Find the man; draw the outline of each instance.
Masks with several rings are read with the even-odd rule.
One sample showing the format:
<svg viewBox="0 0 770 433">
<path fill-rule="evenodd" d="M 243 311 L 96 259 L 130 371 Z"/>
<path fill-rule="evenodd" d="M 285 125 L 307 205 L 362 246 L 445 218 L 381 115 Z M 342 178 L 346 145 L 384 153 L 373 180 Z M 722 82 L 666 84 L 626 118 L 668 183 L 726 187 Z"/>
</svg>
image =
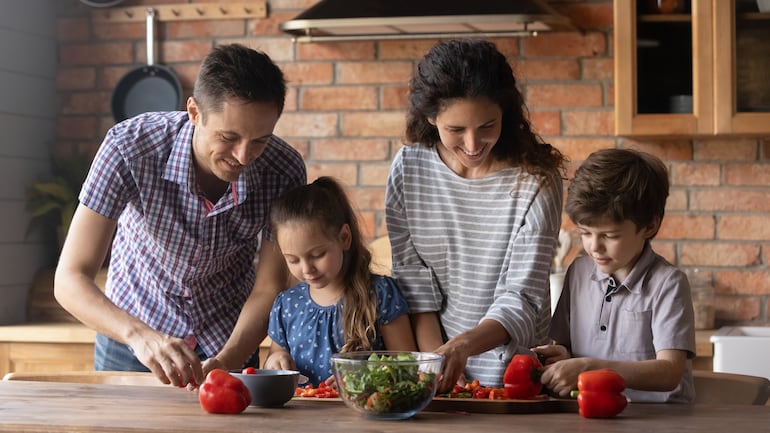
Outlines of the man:
<svg viewBox="0 0 770 433">
<path fill-rule="evenodd" d="M 286 189 L 306 183 L 306 169 L 299 153 L 272 133 L 285 104 L 286 84 L 282 73 L 266 54 L 235 44 L 216 47 L 203 61 L 186 111 L 146 113 L 117 124 L 108 132 L 94 160 L 79 197 L 81 203 L 75 213 L 56 271 L 55 296 L 64 308 L 98 333 L 95 349 L 95 370 L 149 370 L 164 383 L 180 386 L 201 384 L 209 370 L 241 368 L 266 335 L 269 311 L 276 294 L 286 286 L 288 274 L 269 227 L 269 210 L 273 199 Z M 93 281 L 112 243 L 106 295 Z"/>
</svg>

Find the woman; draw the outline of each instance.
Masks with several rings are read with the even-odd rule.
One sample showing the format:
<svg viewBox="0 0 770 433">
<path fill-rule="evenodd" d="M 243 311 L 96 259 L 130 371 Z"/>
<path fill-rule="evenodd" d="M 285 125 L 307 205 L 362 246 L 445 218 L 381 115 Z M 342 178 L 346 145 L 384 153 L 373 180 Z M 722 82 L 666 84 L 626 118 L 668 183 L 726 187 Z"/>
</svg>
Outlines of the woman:
<svg viewBox="0 0 770 433">
<path fill-rule="evenodd" d="M 507 363 L 515 353 L 531 353 L 529 348 L 544 341 L 550 316 L 549 272 L 560 226 L 564 156 L 555 148 L 542 142 L 532 131 L 525 115 L 525 107 L 510 65 L 492 43 L 481 40 L 440 41 L 420 62 L 411 80 L 406 132 L 407 143 L 394 158 L 386 189 L 386 216 L 393 257 L 393 274 L 407 299 L 419 350 L 441 352 L 447 358 L 439 391 L 449 391 L 455 383 L 477 378 L 485 386 L 499 386 Z"/>
</svg>

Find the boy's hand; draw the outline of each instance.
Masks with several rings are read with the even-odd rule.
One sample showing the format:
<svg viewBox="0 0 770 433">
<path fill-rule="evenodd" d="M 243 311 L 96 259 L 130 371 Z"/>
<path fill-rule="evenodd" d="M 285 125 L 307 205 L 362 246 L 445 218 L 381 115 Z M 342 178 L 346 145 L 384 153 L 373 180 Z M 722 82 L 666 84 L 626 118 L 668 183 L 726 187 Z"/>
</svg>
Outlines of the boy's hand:
<svg viewBox="0 0 770 433">
<path fill-rule="evenodd" d="M 570 358 L 570 354 L 565 346 L 554 344 L 542 345 L 531 348 L 532 351 L 537 354 L 543 363 L 544 367 L 546 365 L 552 364 L 558 361 Z"/>
<path fill-rule="evenodd" d="M 592 369 L 590 358 L 570 358 L 553 363 L 546 366 L 541 377 L 541 382 L 556 395 L 566 398 L 570 396 L 571 391 L 577 389 L 577 383 L 579 374 L 584 371 Z"/>
<path fill-rule="evenodd" d="M 278 351 L 270 354 L 265 361 L 264 366 L 265 369 L 290 370 L 296 370 L 296 365 L 293 359 L 287 351 Z"/>
</svg>

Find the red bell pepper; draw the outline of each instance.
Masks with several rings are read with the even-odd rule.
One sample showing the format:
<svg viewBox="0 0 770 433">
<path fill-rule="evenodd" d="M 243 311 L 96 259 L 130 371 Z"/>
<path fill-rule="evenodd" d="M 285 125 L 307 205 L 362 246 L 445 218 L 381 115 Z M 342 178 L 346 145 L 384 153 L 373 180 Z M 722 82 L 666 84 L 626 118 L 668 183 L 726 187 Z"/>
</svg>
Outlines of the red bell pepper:
<svg viewBox="0 0 770 433">
<path fill-rule="evenodd" d="M 587 418 L 607 418 L 615 416 L 624 410 L 627 405 L 627 398 L 621 393 L 625 388 L 625 382 L 622 376 L 610 369 L 600 369 L 580 373 L 578 377 L 578 394 L 577 398 L 580 415 Z"/>
<path fill-rule="evenodd" d="M 251 396 L 248 389 L 242 381 L 228 373 L 227 371 L 219 369 L 215 369 L 209 372 L 204 382 L 199 389 L 199 401 L 202 408 L 207 412 L 212 413 L 235 414 L 240 413 L 248 407 L 251 402 Z"/>
<path fill-rule="evenodd" d="M 539 381 L 542 373 L 542 365 L 536 357 L 524 354 L 516 354 L 511 360 L 505 371 L 503 380 L 506 397 L 510 399 L 531 399 L 537 396 L 542 390 L 542 383 Z"/>
</svg>

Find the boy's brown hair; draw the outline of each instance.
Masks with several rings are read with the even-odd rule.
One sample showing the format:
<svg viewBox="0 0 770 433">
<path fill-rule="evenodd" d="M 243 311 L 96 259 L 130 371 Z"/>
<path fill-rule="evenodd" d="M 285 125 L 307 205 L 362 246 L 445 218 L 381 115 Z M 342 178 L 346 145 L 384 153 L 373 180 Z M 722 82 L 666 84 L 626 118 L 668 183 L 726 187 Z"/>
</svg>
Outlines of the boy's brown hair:
<svg viewBox="0 0 770 433">
<path fill-rule="evenodd" d="M 656 218 L 663 219 L 666 201 L 669 194 L 669 182 L 667 168 L 660 159 L 651 154 L 635 150 L 614 148 L 600 150 L 593 153 L 581 164 L 569 185 L 565 210 L 567 214 L 574 223 L 589 226 L 599 219 L 607 217 L 616 222 L 631 220 L 639 230 L 651 224 Z"/>
</svg>

